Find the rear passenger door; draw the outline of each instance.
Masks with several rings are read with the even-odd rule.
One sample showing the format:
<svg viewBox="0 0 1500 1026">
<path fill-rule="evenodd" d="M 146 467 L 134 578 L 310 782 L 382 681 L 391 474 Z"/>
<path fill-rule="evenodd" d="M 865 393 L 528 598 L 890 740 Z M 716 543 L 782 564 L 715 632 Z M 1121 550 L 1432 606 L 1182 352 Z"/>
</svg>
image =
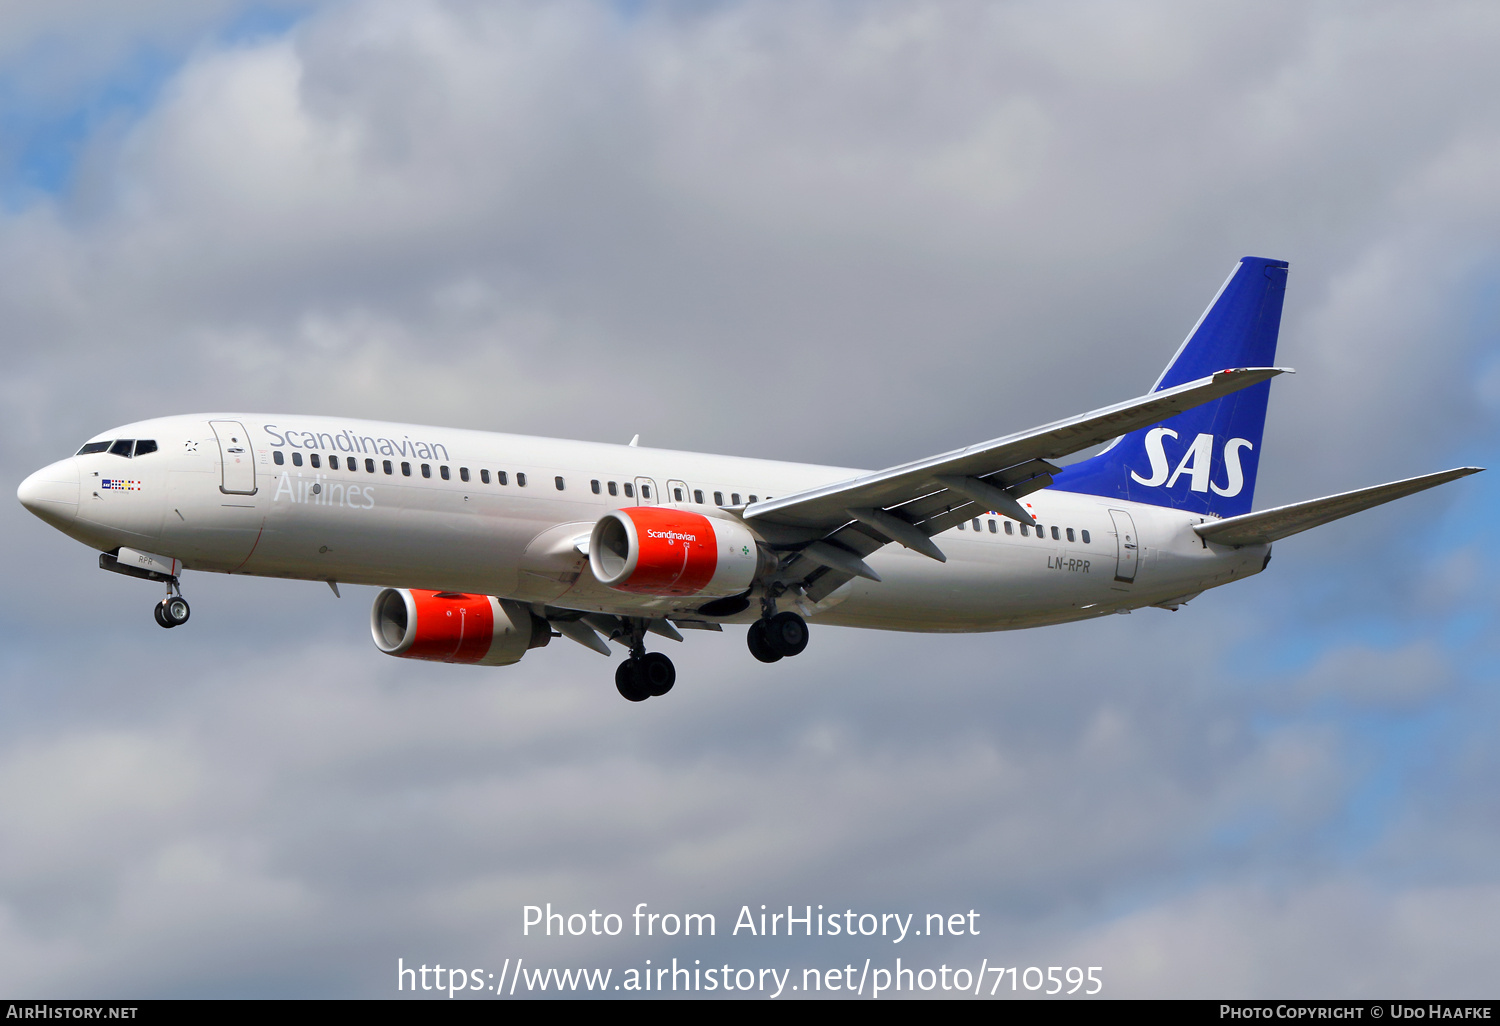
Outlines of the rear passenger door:
<svg viewBox="0 0 1500 1026">
<path fill-rule="evenodd" d="M 1109 512 L 1116 530 L 1118 555 L 1115 581 L 1123 583 L 1132 583 L 1136 576 L 1139 549 L 1138 538 L 1133 520 L 1129 513 L 1121 510 L 1110 509 Z"/>
</svg>

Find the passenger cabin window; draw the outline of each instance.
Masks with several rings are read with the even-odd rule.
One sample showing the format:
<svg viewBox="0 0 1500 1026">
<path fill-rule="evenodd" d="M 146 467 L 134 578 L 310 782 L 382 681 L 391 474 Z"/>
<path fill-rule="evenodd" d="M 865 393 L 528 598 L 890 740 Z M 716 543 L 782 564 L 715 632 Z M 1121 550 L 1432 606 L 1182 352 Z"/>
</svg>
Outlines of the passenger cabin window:
<svg viewBox="0 0 1500 1026">
<path fill-rule="evenodd" d="M 741 504 L 740 499 L 740 493 L 731 493 L 732 506 L 733 505 L 737 506 Z"/>
<path fill-rule="evenodd" d="M 1056 525 L 1051 528 L 1051 535 L 1053 540 L 1060 540 L 1060 534 L 1059 529 Z"/>
<path fill-rule="evenodd" d="M 401 464 L 401 471 L 404 476 L 411 477 L 411 463 L 403 461 Z"/>
<path fill-rule="evenodd" d="M 339 469 L 339 457 L 336 455 L 330 455 L 328 459 L 329 464 L 329 468 L 335 470 Z"/>
<path fill-rule="evenodd" d="M 753 504 L 758 501 L 757 496 L 751 493 L 748 497 L 748 503 Z"/>
<path fill-rule="evenodd" d="M 516 474 L 516 482 L 518 487 L 526 487 L 526 475 L 523 471 Z"/>
<path fill-rule="evenodd" d="M 634 489 L 632 483 L 626 482 L 623 487 L 625 498 L 634 498 Z"/>
<path fill-rule="evenodd" d="M 137 440 L 134 454 L 136 458 L 159 450 L 156 440 Z"/>
<path fill-rule="evenodd" d="M 1014 535 L 1013 522 L 1007 519 L 1004 523 L 1004 530 L 1007 535 Z"/>
<path fill-rule="evenodd" d="M 675 502 L 683 502 L 683 489 L 674 487 L 673 492 Z"/>
<path fill-rule="evenodd" d="M 450 480 L 450 474 L 448 466 L 444 465 L 439 468 L 440 475 L 443 480 Z"/>
<path fill-rule="evenodd" d="M 1084 544 L 1090 544 L 1090 534 L 1088 530 L 1085 529 L 1081 531 L 1081 539 Z"/>
<path fill-rule="evenodd" d="M 122 439 L 114 442 L 110 447 L 109 452 L 112 454 L 130 458 L 132 454 L 134 443 L 134 439 Z"/>
<path fill-rule="evenodd" d="M 496 471 L 496 478 L 499 485 L 504 486 L 508 485 L 508 474 L 504 471 Z"/>
<path fill-rule="evenodd" d="M 1066 529 L 1066 537 L 1069 542 L 1075 542 L 1075 534 L 1074 529 L 1070 527 Z"/>
<path fill-rule="evenodd" d="M 1023 522 L 1020 526 L 1021 536 L 1024 537 L 1029 537 L 1029 526 Z"/>
<path fill-rule="evenodd" d="M 480 472 L 481 483 L 489 484 L 491 479 L 489 469 L 481 469 Z"/>
<path fill-rule="evenodd" d="M 701 490 L 695 489 L 693 493 L 694 495 L 694 501 L 698 504 L 704 504 L 704 494 Z"/>
<path fill-rule="evenodd" d="M 375 461 L 368 457 L 365 461 L 366 473 L 375 473 Z"/>
<path fill-rule="evenodd" d="M 284 465 L 284 454 L 279 450 L 273 451 L 273 460 L 274 464 L 279 466 Z"/>
<path fill-rule="evenodd" d="M 973 518 L 972 521 L 974 531 L 977 533 L 981 531 L 981 526 L 979 518 Z"/>
<path fill-rule="evenodd" d="M 431 467 L 429 464 L 423 463 L 420 467 L 422 477 L 426 479 L 431 479 Z"/>
<path fill-rule="evenodd" d="M 591 481 L 591 490 L 593 494 L 599 495 L 602 491 L 600 481 L 596 479 Z"/>
<path fill-rule="evenodd" d="M 294 452 L 292 455 L 292 461 L 294 466 L 303 466 L 303 461 L 302 454 L 299 452 Z"/>
<path fill-rule="evenodd" d="M 988 528 L 991 534 L 997 533 L 997 522 L 993 519 L 988 519 Z"/>
<path fill-rule="evenodd" d="M 554 479 L 556 489 L 562 492 L 565 488 L 564 478 L 561 476 L 556 476 Z"/>
<path fill-rule="evenodd" d="M 321 466 L 320 458 L 319 454 L 314 453 L 309 456 L 310 462 L 312 468 L 320 468 Z"/>
<path fill-rule="evenodd" d="M 642 484 L 641 487 L 641 495 L 643 499 L 647 500 L 651 499 L 650 486 Z"/>
<path fill-rule="evenodd" d="M 388 460 L 384 460 L 382 463 L 382 469 L 386 475 L 393 475 L 393 468 L 392 461 Z"/>
<path fill-rule="evenodd" d="M 962 531 L 966 529 L 965 522 L 961 521 L 957 525 L 957 529 Z"/>
<path fill-rule="evenodd" d="M 610 496 L 616 496 L 618 492 L 616 482 L 610 481 L 607 485 L 607 491 Z"/>
<path fill-rule="evenodd" d="M 470 474 L 468 468 L 462 466 L 459 471 L 461 481 L 465 482 L 469 482 L 470 478 Z"/>
<path fill-rule="evenodd" d="M 1036 536 L 1038 540 L 1045 540 L 1046 532 L 1045 528 L 1041 525 L 1037 525 L 1036 530 Z"/>
<path fill-rule="evenodd" d="M 722 507 L 724 503 L 722 492 L 716 490 L 713 495 L 715 505 Z"/>
<path fill-rule="evenodd" d="M 107 451 L 111 445 L 111 441 L 88 442 L 80 449 L 76 455 L 89 455 Z"/>
</svg>

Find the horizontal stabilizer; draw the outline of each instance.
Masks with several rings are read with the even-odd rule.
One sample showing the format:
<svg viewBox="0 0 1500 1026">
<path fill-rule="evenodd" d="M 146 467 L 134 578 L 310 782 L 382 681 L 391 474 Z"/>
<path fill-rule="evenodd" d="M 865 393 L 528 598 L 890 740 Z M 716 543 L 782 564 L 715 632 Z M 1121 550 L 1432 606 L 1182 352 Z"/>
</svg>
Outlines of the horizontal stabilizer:
<svg viewBox="0 0 1500 1026">
<path fill-rule="evenodd" d="M 1269 543 L 1426 489 L 1479 472 L 1485 468 L 1464 467 L 1398 481 L 1234 517 L 1195 525 L 1193 530 L 1204 539 L 1219 544 L 1236 546 Z"/>
</svg>

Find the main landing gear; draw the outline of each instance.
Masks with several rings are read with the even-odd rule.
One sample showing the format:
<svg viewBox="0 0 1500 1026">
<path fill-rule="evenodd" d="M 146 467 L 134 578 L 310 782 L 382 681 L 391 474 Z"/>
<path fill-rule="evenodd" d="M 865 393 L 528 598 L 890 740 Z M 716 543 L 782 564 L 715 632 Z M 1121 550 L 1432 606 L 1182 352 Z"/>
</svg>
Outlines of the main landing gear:
<svg viewBox="0 0 1500 1026">
<path fill-rule="evenodd" d="M 802 617 L 792 611 L 785 611 L 759 619 L 751 625 L 747 638 L 748 647 L 755 658 L 763 663 L 772 663 L 786 657 L 796 656 L 806 649 L 809 638 L 808 626 Z"/>
<path fill-rule="evenodd" d="M 166 584 L 168 594 L 154 609 L 155 620 L 162 628 L 172 628 L 186 623 L 190 616 L 190 607 L 182 595 L 178 576 L 142 566 L 120 563 L 117 554 L 120 550 L 100 553 L 99 564 L 101 569 L 129 576 Z M 154 557 L 169 562 L 177 562 L 159 557 Z"/>
<path fill-rule="evenodd" d="M 629 641 L 631 655 L 616 669 L 615 682 L 620 695 L 632 703 L 667 694 L 675 685 L 676 671 L 671 659 L 661 652 L 646 652 L 644 647 L 645 621 L 629 621 L 629 626 L 611 637 Z M 775 612 L 774 604 L 767 601 L 764 616 L 751 625 L 748 635 L 748 644 L 751 652 L 760 662 L 770 663 L 799 654 L 806 649 L 809 639 L 808 625 L 801 616 L 792 611 Z"/>
<path fill-rule="evenodd" d="M 651 697 L 659 697 L 669 692 L 675 684 L 676 670 L 669 657 L 659 652 L 641 652 L 630 657 L 617 668 L 615 677 L 617 689 L 622 696 L 631 702 L 639 702 Z"/>
<path fill-rule="evenodd" d="M 667 694 L 675 684 L 676 672 L 671 659 L 661 652 L 645 652 L 644 641 L 648 622 L 643 620 L 627 620 L 627 632 L 624 636 L 630 646 L 630 656 L 617 668 L 615 679 L 617 689 L 622 696 L 633 703 Z"/>
</svg>

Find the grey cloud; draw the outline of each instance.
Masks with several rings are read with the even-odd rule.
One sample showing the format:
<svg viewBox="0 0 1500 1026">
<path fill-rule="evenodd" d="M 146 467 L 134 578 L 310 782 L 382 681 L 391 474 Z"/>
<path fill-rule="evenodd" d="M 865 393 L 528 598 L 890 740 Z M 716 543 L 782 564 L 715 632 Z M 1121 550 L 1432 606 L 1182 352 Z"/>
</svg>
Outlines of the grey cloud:
<svg viewBox="0 0 1500 1026">
<path fill-rule="evenodd" d="M 1494 345 L 1464 314 L 1494 272 L 1494 17 L 1486 6 L 1210 9 L 1192 5 L 734 5 L 701 10 L 646 5 L 633 20 L 602 4 L 353 3 L 321 8 L 279 37 L 198 46 L 141 121 L 93 144 L 75 190 L 0 218 L 0 312 L 7 363 L 0 461 L 14 480 L 112 423 L 195 408 L 298 409 L 529 432 L 875 467 L 1130 396 L 1146 388 L 1238 256 L 1251 251 L 1293 261 L 1282 357 L 1304 373 L 1276 384 L 1260 506 L 1434 469 L 1461 445 L 1494 445 L 1495 403 L 1476 375 Z M 754 664 L 736 630 L 674 648 L 683 680 L 669 700 L 628 707 L 612 693 L 609 663 L 562 640 L 499 672 L 389 661 L 366 643 L 368 590 L 191 575 L 192 625 L 165 633 L 148 622 L 149 587 L 96 571 L 91 556 L 12 505 L 0 517 L 11 547 L 0 727 L 0 960 L 35 993 L 388 994 L 397 953 L 493 965 L 513 954 L 622 959 L 618 945 L 519 941 L 519 906 L 540 901 L 625 910 L 637 900 L 728 914 L 753 901 L 984 909 L 996 952 L 1073 952 L 1152 993 L 1279 993 L 1464 992 L 1465 950 L 1482 949 L 1496 844 L 1482 688 L 1445 630 L 1457 610 L 1493 619 L 1487 549 L 1424 553 L 1401 511 L 1280 544 L 1269 574 L 1186 606 L 1017 635 L 913 638 L 824 629 L 795 664 Z M 1388 752 L 1390 716 L 1451 724 L 1411 743 L 1422 772 Z M 1350 623 L 1397 632 L 1386 647 L 1350 637 Z M 1432 495 L 1422 522 L 1436 520 L 1462 483 Z M 772 952 L 720 937 L 705 953 Z M 1432 925 L 1467 901 L 1451 935 Z"/>
<path fill-rule="evenodd" d="M 1082 944 L 1077 959 L 1109 959 L 1115 996 L 1152 996 L 1168 990 L 1188 996 L 1221 998 L 1316 997 L 1336 993 L 1418 998 L 1437 991 L 1457 997 L 1485 997 L 1483 961 L 1497 900 L 1494 886 L 1413 889 L 1393 901 L 1361 880 L 1305 888 L 1245 887 L 1207 889 L 1189 898 L 1127 916 Z"/>
</svg>

